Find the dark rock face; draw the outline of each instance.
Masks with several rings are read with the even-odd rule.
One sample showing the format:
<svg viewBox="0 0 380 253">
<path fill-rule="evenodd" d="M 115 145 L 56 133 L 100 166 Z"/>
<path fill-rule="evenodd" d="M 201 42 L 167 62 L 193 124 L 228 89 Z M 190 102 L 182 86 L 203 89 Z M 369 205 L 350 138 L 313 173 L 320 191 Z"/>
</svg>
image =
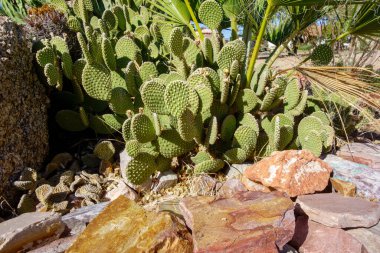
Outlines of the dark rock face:
<svg viewBox="0 0 380 253">
<path fill-rule="evenodd" d="M 6 18 L 0 16 L 0 123 L 0 196 L 9 188 L 11 183 L 10 177 L 25 167 L 38 168 L 42 163 L 48 150 L 47 106 L 48 100 L 43 85 L 38 81 L 37 77 L 33 71 L 33 56 L 30 47 L 24 37 L 21 28 Z"/>
</svg>

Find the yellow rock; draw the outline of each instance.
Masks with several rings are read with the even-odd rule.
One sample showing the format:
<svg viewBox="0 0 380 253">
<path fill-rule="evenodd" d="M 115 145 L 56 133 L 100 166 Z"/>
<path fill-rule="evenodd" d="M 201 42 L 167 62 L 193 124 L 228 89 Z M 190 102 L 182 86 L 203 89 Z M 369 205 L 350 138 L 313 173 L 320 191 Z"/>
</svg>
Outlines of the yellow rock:
<svg viewBox="0 0 380 253">
<path fill-rule="evenodd" d="M 172 216 L 168 213 L 161 213 L 147 212 L 133 201 L 122 196 L 117 199 L 107 206 L 107 208 L 90 223 L 82 234 L 77 239 L 73 245 L 65 252 L 70 253 L 117 253 L 156 252 L 179 252 L 184 253 L 189 252 L 193 252 L 192 240 L 189 231 Z"/>
<path fill-rule="evenodd" d="M 340 194 L 347 197 L 355 197 L 356 193 L 356 187 L 353 183 L 341 180 L 335 178 L 331 178 L 330 180 L 334 189 Z"/>
</svg>

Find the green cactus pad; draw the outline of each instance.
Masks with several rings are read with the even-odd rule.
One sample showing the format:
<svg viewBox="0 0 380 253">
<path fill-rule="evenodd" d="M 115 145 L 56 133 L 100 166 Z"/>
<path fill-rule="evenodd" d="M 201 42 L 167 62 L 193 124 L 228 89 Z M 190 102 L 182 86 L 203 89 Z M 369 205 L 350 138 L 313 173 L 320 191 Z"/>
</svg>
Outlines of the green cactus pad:
<svg viewBox="0 0 380 253">
<path fill-rule="evenodd" d="M 203 54 L 207 62 L 212 63 L 213 63 L 213 48 L 212 43 L 210 39 L 206 37 L 203 42 L 202 47 Z"/>
<path fill-rule="evenodd" d="M 241 63 L 243 63 L 245 59 L 246 55 L 246 45 L 243 40 L 237 39 L 230 42 L 235 46 L 235 47 L 237 51 L 239 56 L 238 61 Z"/>
<path fill-rule="evenodd" d="M 298 116 L 302 114 L 304 111 L 306 107 L 308 96 L 308 90 L 304 90 L 301 95 L 301 98 L 297 106 L 291 110 L 286 113 L 293 116 Z"/>
<path fill-rule="evenodd" d="M 219 3 L 214 0 L 205 0 L 200 6 L 198 11 L 198 15 L 202 23 L 206 25 L 208 27 L 213 30 L 218 28 L 220 25 L 223 19 L 223 10 Z"/>
<path fill-rule="evenodd" d="M 187 86 L 186 82 L 182 81 L 173 81 L 166 87 L 164 95 L 164 99 L 166 107 L 172 115 L 176 117 L 180 117 L 185 111 L 188 106 L 189 100 L 189 98 Z"/>
<path fill-rule="evenodd" d="M 304 149 L 311 151 L 314 155 L 318 157 L 321 155 L 323 146 L 322 140 L 320 135 L 317 130 L 312 130 L 305 136 L 299 139 L 303 150 Z"/>
<path fill-rule="evenodd" d="M 172 167 L 171 166 L 172 159 L 169 159 L 162 156 L 158 156 L 156 159 L 157 171 L 163 172 L 168 170 Z"/>
<path fill-rule="evenodd" d="M 223 158 L 230 164 L 240 164 L 247 160 L 248 159 L 248 155 L 246 150 L 239 148 L 233 148 L 227 151 L 223 154 Z"/>
<path fill-rule="evenodd" d="M 234 104 L 236 100 L 238 95 L 241 88 L 241 76 L 239 73 L 236 78 L 236 81 L 232 88 L 232 92 L 231 90 L 228 101 L 228 105 L 230 106 Z"/>
<path fill-rule="evenodd" d="M 83 30 L 81 29 L 83 29 L 80 21 L 77 17 L 73 16 L 69 16 L 67 23 L 69 28 L 74 32 L 79 32 Z"/>
<path fill-rule="evenodd" d="M 227 142 L 231 141 L 235 131 L 237 127 L 237 123 L 236 119 L 234 115 L 229 115 L 223 120 L 221 128 L 221 138 L 222 140 Z"/>
<path fill-rule="evenodd" d="M 128 155 L 132 157 L 133 158 L 137 157 L 141 150 L 141 144 L 136 140 L 130 140 L 126 142 L 125 150 L 127 151 Z"/>
<path fill-rule="evenodd" d="M 170 37 L 168 45 L 171 52 L 171 53 L 177 57 L 181 58 L 183 55 L 183 36 L 182 32 L 180 28 L 174 28 L 170 34 Z"/>
<path fill-rule="evenodd" d="M 188 84 L 189 84 L 193 87 L 194 87 L 200 84 L 203 84 L 211 88 L 211 84 L 209 80 L 205 75 L 201 75 L 196 73 L 192 73 L 188 78 L 187 80 Z"/>
<path fill-rule="evenodd" d="M 139 49 L 135 43 L 132 39 L 126 36 L 120 38 L 117 42 L 115 46 L 115 51 L 117 56 L 118 66 L 122 67 L 126 66 L 129 61 L 131 61 L 135 60 L 139 52 Z"/>
<path fill-rule="evenodd" d="M 139 93 L 138 89 L 139 87 L 137 86 L 138 84 L 137 80 L 138 72 L 135 62 L 132 61 L 127 64 L 125 78 L 126 86 L 128 93 L 132 95 L 133 96 L 137 96 Z"/>
<path fill-rule="evenodd" d="M 161 133 L 157 140 L 158 144 L 159 151 L 161 155 L 167 158 L 171 158 L 180 156 L 190 151 L 194 148 L 195 144 L 194 142 L 187 142 L 183 140 L 182 139 L 177 131 L 173 130 L 166 130 Z"/>
<path fill-rule="evenodd" d="M 61 84 L 62 84 L 62 77 L 59 71 L 59 69 L 52 64 L 51 63 L 47 63 L 49 64 L 46 64 L 44 69 L 44 73 L 47 78 L 48 84 L 53 87 L 58 86 Z"/>
<path fill-rule="evenodd" d="M 210 87 L 209 87 L 205 85 L 198 85 L 194 87 L 199 97 L 200 105 L 200 111 L 203 112 L 210 111 L 210 109 L 212 105 L 214 97 L 214 95 Z"/>
<path fill-rule="evenodd" d="M 112 8 L 112 11 L 116 18 L 118 26 L 122 31 L 125 31 L 126 29 L 126 20 L 123 9 L 121 6 L 117 5 Z"/>
<path fill-rule="evenodd" d="M 165 84 L 166 82 L 167 84 L 173 81 L 182 80 L 180 81 L 185 81 L 185 79 L 180 73 L 176 72 L 171 72 L 166 76 L 165 80 Z"/>
<path fill-rule="evenodd" d="M 231 65 L 230 68 L 229 72 L 230 74 L 230 78 L 231 76 L 232 80 L 235 80 L 240 71 L 240 64 L 238 60 L 234 60 Z"/>
<path fill-rule="evenodd" d="M 131 119 L 126 119 L 128 120 L 125 120 L 122 126 L 122 135 L 125 142 L 129 141 L 129 139 L 130 141 L 132 137 L 131 128 Z"/>
<path fill-rule="evenodd" d="M 211 160 L 205 161 L 198 164 L 194 166 L 194 172 L 195 174 L 208 173 L 215 173 L 224 167 L 224 161 L 219 159 L 213 159 Z"/>
<path fill-rule="evenodd" d="M 141 91 L 141 96 L 145 106 L 151 111 L 155 113 L 162 114 L 167 114 L 169 113 L 167 109 L 166 110 L 165 102 L 163 98 L 165 93 L 165 84 L 157 79 L 148 82 L 143 85 Z"/>
<path fill-rule="evenodd" d="M 268 81 L 269 69 L 268 65 L 264 64 L 262 65 L 260 65 L 255 72 L 253 78 L 251 82 L 251 88 L 257 92 L 255 93 L 259 96 L 261 96 L 265 89 L 266 85 Z"/>
<path fill-rule="evenodd" d="M 254 129 L 258 137 L 260 131 L 259 124 L 255 116 L 250 113 L 244 113 L 239 120 L 239 125 L 246 126 L 250 127 Z"/>
<path fill-rule="evenodd" d="M 111 98 L 109 102 L 109 106 L 112 111 L 117 114 L 125 115 L 128 109 L 129 110 L 133 110 L 134 106 L 132 102 L 131 98 L 127 91 L 123 88 L 121 87 L 117 87 L 111 90 Z"/>
<path fill-rule="evenodd" d="M 237 148 L 241 148 L 245 150 L 248 154 L 251 154 L 254 150 L 256 146 L 257 140 L 257 135 L 254 129 L 250 127 L 246 126 L 239 126 L 237 130 L 235 131 L 233 139 L 233 143 L 232 146 Z"/>
<path fill-rule="evenodd" d="M 115 154 L 115 148 L 111 141 L 102 141 L 96 145 L 94 149 L 94 153 L 99 159 L 109 161 L 112 159 Z"/>
<path fill-rule="evenodd" d="M 196 133 L 194 125 L 195 117 L 191 111 L 190 109 L 186 109 L 184 113 L 178 118 L 178 121 L 177 125 L 178 127 L 178 131 L 182 139 L 187 142 L 192 141 L 195 136 Z"/>
<path fill-rule="evenodd" d="M 312 131 L 313 130 L 317 131 L 321 131 L 323 128 L 323 122 L 318 118 L 313 116 L 310 116 L 303 118 L 300 122 L 298 126 L 298 135 L 300 139 L 304 139 L 308 133 Z"/>
<path fill-rule="evenodd" d="M 279 87 L 275 86 L 276 87 L 272 87 L 264 97 L 264 98 L 261 104 L 260 109 L 262 111 L 268 111 L 271 107 L 274 101 L 277 96 Z"/>
<path fill-rule="evenodd" d="M 239 111 L 245 113 L 247 113 L 253 110 L 256 106 L 259 100 L 255 93 L 250 89 L 244 89 L 240 91 L 238 95 L 235 103 L 238 110 Z"/>
<path fill-rule="evenodd" d="M 313 116 L 319 118 L 323 123 L 323 124 L 328 126 L 329 124 L 330 126 L 330 120 L 326 113 L 325 113 L 321 111 L 315 111 L 317 112 L 313 112 L 310 116 Z"/>
<path fill-rule="evenodd" d="M 139 185 L 143 183 L 154 173 L 156 166 L 154 157 L 146 154 L 140 154 L 130 162 L 128 164 L 126 170 L 126 175 L 129 181 L 133 184 Z"/>
<path fill-rule="evenodd" d="M 53 48 L 49 47 L 46 47 L 38 51 L 37 52 L 36 56 L 37 62 L 40 66 L 44 68 L 48 63 L 53 64 L 54 64 L 56 56 L 55 58 L 55 56 Z"/>
<path fill-rule="evenodd" d="M 300 94 L 301 96 L 298 80 L 295 78 L 293 78 L 293 79 L 289 81 L 284 93 L 284 98 L 285 106 L 286 110 L 290 110 L 297 106 L 298 102 L 299 104 Z"/>
<path fill-rule="evenodd" d="M 113 30 L 117 28 L 118 25 L 116 16 L 115 15 L 111 10 L 106 10 L 103 12 L 102 19 L 106 25 L 109 30 Z"/>
<path fill-rule="evenodd" d="M 186 59 L 186 63 L 190 66 L 195 65 L 198 67 L 202 67 L 203 63 L 203 57 L 200 49 L 195 42 L 191 39 L 187 37 L 186 36 L 183 40 L 184 59 L 185 58 Z"/>
<path fill-rule="evenodd" d="M 192 162 L 195 164 L 199 164 L 201 163 L 212 159 L 212 157 L 208 152 L 204 151 L 200 151 L 195 155 L 197 156 L 191 157 Z"/>
<path fill-rule="evenodd" d="M 61 128 L 67 131 L 76 132 L 86 130 L 87 126 L 83 124 L 80 114 L 77 112 L 69 110 L 62 110 L 57 113 L 55 117 L 56 121 Z"/>
<path fill-rule="evenodd" d="M 121 129 L 124 119 L 123 117 L 118 116 L 111 114 L 103 114 L 105 115 L 98 116 L 98 115 L 90 117 L 90 126 L 96 133 L 101 134 L 111 134 Z"/>
<path fill-rule="evenodd" d="M 225 71 L 225 70 L 229 71 L 234 60 L 238 60 L 239 58 L 238 52 L 236 51 L 236 47 L 232 44 L 227 43 L 220 51 L 218 55 L 217 62 L 218 65 L 220 70 Z"/>
<path fill-rule="evenodd" d="M 313 51 L 310 57 L 314 65 L 321 66 L 328 65 L 332 60 L 334 56 L 333 50 L 332 50 L 331 46 L 324 44 L 320 45 L 318 45 Z"/>
<path fill-rule="evenodd" d="M 109 70 L 101 65 L 97 64 L 87 64 L 83 70 L 82 81 L 83 87 L 88 95 L 94 98 L 99 100 L 108 101 L 110 98 L 112 87 L 111 75 Z"/>
<path fill-rule="evenodd" d="M 144 143 L 152 141 L 156 139 L 156 134 L 155 129 L 153 123 L 149 117 L 147 115 L 139 113 L 135 115 L 132 119 L 131 126 L 131 130 L 133 137 L 141 143 Z"/>
<path fill-rule="evenodd" d="M 111 71 L 114 71 L 116 68 L 116 62 L 115 55 L 112 44 L 111 44 L 110 40 L 105 37 L 103 37 L 101 46 L 103 58 L 106 65 Z"/>
<path fill-rule="evenodd" d="M 212 117 L 212 119 L 210 120 L 206 135 L 205 144 L 206 145 L 211 145 L 215 144 L 216 140 L 217 140 L 218 132 L 218 124 L 217 117 Z"/>
<path fill-rule="evenodd" d="M 220 81 L 219 76 L 217 72 L 211 68 L 207 67 L 203 68 L 199 68 L 192 73 L 193 74 L 200 74 L 206 76 L 211 84 L 212 90 L 215 94 L 219 93 L 220 89 Z"/>
<path fill-rule="evenodd" d="M 144 62 L 140 67 L 139 71 L 142 82 L 145 82 L 153 79 L 154 78 L 158 77 L 158 72 L 154 63 L 150 62 Z"/>
</svg>

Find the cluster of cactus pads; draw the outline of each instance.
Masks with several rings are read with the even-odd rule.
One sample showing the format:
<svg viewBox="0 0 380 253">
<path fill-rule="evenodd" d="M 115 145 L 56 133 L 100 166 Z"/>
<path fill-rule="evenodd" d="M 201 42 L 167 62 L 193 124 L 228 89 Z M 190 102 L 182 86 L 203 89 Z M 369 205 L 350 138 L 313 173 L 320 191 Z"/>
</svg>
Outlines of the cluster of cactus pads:
<svg viewBox="0 0 380 253">
<path fill-rule="evenodd" d="M 58 123 L 67 130 L 76 131 L 90 127 L 99 133 L 104 133 L 121 130 L 126 146 L 126 151 L 133 159 L 125 169 L 128 179 L 135 184 L 141 184 L 155 172 L 170 169 L 172 158 L 191 154 L 195 173 L 215 173 L 227 164 L 239 163 L 267 155 L 277 150 L 304 148 L 319 156 L 323 150 L 330 150 L 334 141 L 334 132 L 328 116 L 322 111 L 314 112 L 315 108 L 308 104 L 309 93 L 297 76 L 279 76 L 264 64 L 256 68 L 252 82 L 248 84 L 245 75 L 246 45 L 240 40 L 225 42 L 217 31 L 223 17 L 223 10 L 215 0 L 208 0 L 203 2 L 198 13 L 200 20 L 214 31 L 212 35 L 201 41 L 187 37 L 181 28 L 162 23 L 156 18 L 151 16 L 145 7 L 140 7 L 140 14 L 125 5 L 117 5 L 103 13 L 101 18 L 91 16 L 91 7 L 86 0 L 74 1 L 74 11 L 77 15 L 70 18 L 71 26 L 76 29 L 84 58 L 72 63 L 62 39 L 56 37 L 45 43 L 45 47 L 37 53 L 37 59 L 51 85 L 61 88 L 62 77 L 72 81 L 74 94 L 82 99 L 78 112 L 66 110 L 59 112 L 57 116 Z M 99 116 L 94 108 L 95 103 L 108 103 L 108 113 Z M 305 117 L 305 111 L 312 115 Z"/>
</svg>

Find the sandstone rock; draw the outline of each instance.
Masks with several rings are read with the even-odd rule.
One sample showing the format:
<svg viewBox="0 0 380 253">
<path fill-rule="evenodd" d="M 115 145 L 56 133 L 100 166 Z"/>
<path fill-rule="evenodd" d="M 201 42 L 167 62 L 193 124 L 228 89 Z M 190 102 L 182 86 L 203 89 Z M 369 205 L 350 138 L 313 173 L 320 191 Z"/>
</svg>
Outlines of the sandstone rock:
<svg viewBox="0 0 380 253">
<path fill-rule="evenodd" d="M 330 181 L 331 182 L 334 189 L 340 194 L 347 197 L 355 197 L 356 193 L 356 186 L 352 183 L 341 180 L 335 178 L 331 178 Z"/>
<path fill-rule="evenodd" d="M 351 143 L 342 147 L 337 153 L 338 156 L 344 159 L 354 162 L 367 165 L 368 166 L 373 169 L 377 169 L 380 170 L 380 146 L 379 144 L 367 143 Z"/>
<path fill-rule="evenodd" d="M 12 253 L 21 250 L 29 249 L 33 247 L 37 244 L 43 244 L 58 239 L 64 230 L 64 225 L 61 219 L 61 215 L 56 213 L 39 213 L 36 212 L 32 213 L 26 213 L 12 219 L 5 221 L 0 224 L 0 252 L 5 253 Z"/>
<path fill-rule="evenodd" d="M 294 219 L 293 204 L 291 200 L 285 197 L 279 192 L 266 193 L 258 192 L 239 192 L 232 198 L 226 198 L 218 199 L 208 196 L 189 197 L 184 199 L 180 202 L 180 206 L 187 225 L 192 231 L 194 246 L 194 252 L 222 252 L 229 253 L 248 252 L 252 253 L 257 252 L 278 252 L 276 245 L 281 249 L 292 237 L 294 230 Z"/>
<path fill-rule="evenodd" d="M 370 227 L 375 225 L 379 222 L 380 216 L 380 203 L 371 202 L 358 198 L 344 197 L 338 194 L 332 193 L 327 193 L 325 194 L 319 194 L 299 196 L 297 202 L 302 210 L 308 215 L 310 219 L 326 226 L 340 228 Z"/>
<path fill-rule="evenodd" d="M 376 226 L 369 228 L 365 228 L 351 229 L 346 231 L 350 234 L 364 245 L 368 252 L 369 253 L 378 253 L 380 248 L 380 224 L 379 222 Z"/>
<path fill-rule="evenodd" d="M 239 192 L 243 192 L 247 191 L 247 190 L 244 185 L 240 180 L 235 178 L 230 178 L 232 179 L 229 179 L 225 182 L 223 182 L 221 188 L 218 190 L 217 195 L 218 196 L 225 198 L 229 198 L 233 196 L 237 193 Z"/>
<path fill-rule="evenodd" d="M 248 189 L 250 191 L 256 191 L 265 192 L 267 193 L 272 191 L 267 187 L 261 184 L 257 183 L 253 181 L 252 181 L 245 176 L 243 175 L 241 179 L 241 181 L 247 190 Z"/>
<path fill-rule="evenodd" d="M 328 184 L 328 181 L 332 170 L 329 165 L 313 155 L 310 151 L 304 150 L 299 151 L 295 150 L 287 150 L 289 151 L 276 152 L 272 154 L 272 156 L 265 158 L 247 169 L 244 174 L 247 178 L 255 182 L 258 182 L 265 186 L 273 188 L 280 191 L 285 192 L 292 197 L 324 190 Z"/>
<path fill-rule="evenodd" d="M 356 187 L 356 194 L 361 197 L 371 200 L 380 201 L 380 170 L 374 170 L 365 165 L 360 164 L 345 160 L 336 156 L 332 155 L 328 155 L 324 160 L 326 162 L 333 168 L 333 177 L 341 180 L 353 183 Z"/>
<path fill-rule="evenodd" d="M 305 216 L 299 216 L 296 222 L 296 226 L 294 236 L 290 244 L 299 250 L 300 253 L 363 253 L 367 252 L 365 248 L 361 243 L 348 233 L 341 229 L 328 227 L 318 223 L 311 221 Z"/>
<path fill-rule="evenodd" d="M 177 173 L 173 172 L 172 170 L 168 170 L 161 173 L 160 174 L 158 177 L 158 181 L 157 185 L 154 186 L 153 191 L 158 192 L 159 192 L 165 189 L 172 187 L 176 184 L 178 180 L 178 176 Z"/>
<path fill-rule="evenodd" d="M 76 236 L 70 236 L 68 237 L 62 238 L 54 241 L 46 245 L 33 250 L 28 252 L 29 253 L 63 253 L 72 245 L 76 238 Z"/>
<path fill-rule="evenodd" d="M 129 199 L 134 200 L 134 201 L 138 199 L 138 194 L 126 184 L 123 180 L 119 180 L 116 187 L 110 191 L 105 194 L 104 198 L 110 201 L 112 201 L 118 198 L 118 197 L 122 195 L 128 198 Z"/>
<path fill-rule="evenodd" d="M 103 202 L 105 203 L 101 203 L 94 205 L 88 206 L 77 209 L 72 212 L 67 214 L 62 217 L 62 220 L 65 224 L 67 228 L 70 232 L 70 235 L 77 235 L 84 231 L 84 230 L 89 222 L 93 220 L 94 218 L 100 214 L 109 203 L 110 202 Z"/>
<path fill-rule="evenodd" d="M 245 171 L 248 167 L 252 165 L 251 163 L 244 163 L 242 164 L 234 164 L 230 165 L 230 166 L 227 170 L 226 177 L 230 179 L 231 178 L 236 178 L 240 179 L 243 175 Z"/>
<path fill-rule="evenodd" d="M 144 209 L 122 195 L 117 199 L 108 205 L 106 209 L 89 224 L 86 229 L 77 239 L 74 243 L 67 251 L 67 253 L 107 253 L 162 252 L 192 252 L 192 246 L 190 234 L 185 227 L 180 224 L 168 213 L 157 213 L 145 212 Z"/>
</svg>

